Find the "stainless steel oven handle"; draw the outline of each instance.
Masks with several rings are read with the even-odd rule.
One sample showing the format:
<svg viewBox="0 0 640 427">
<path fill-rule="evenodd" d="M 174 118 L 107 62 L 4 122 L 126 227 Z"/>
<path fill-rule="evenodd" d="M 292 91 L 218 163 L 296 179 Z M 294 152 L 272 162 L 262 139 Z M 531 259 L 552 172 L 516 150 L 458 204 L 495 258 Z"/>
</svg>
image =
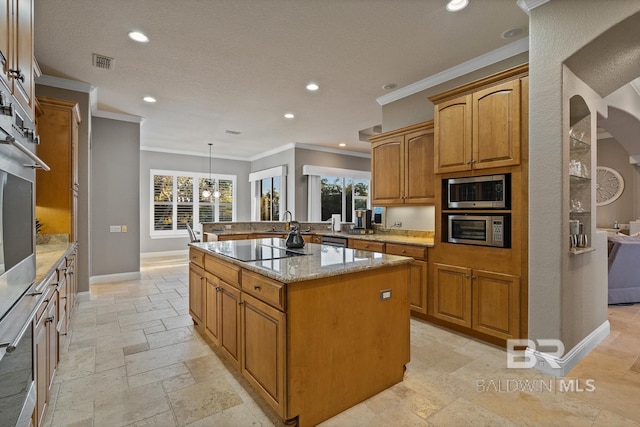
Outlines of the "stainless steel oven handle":
<svg viewBox="0 0 640 427">
<path fill-rule="evenodd" d="M 0 347 L 6 347 L 6 352 L 9 353 L 13 352 L 15 350 L 29 327 L 31 327 L 31 324 L 37 312 L 38 306 L 36 306 L 29 315 L 27 319 L 16 337 L 11 342 L 7 343 L 0 343 Z"/>
</svg>

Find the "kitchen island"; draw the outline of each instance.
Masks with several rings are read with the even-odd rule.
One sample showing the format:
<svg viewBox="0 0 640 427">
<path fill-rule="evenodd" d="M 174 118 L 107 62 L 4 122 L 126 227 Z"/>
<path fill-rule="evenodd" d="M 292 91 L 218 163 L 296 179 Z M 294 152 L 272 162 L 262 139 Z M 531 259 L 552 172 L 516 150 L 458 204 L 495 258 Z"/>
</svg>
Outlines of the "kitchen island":
<svg viewBox="0 0 640 427">
<path fill-rule="evenodd" d="M 242 374 L 287 424 L 315 425 L 403 380 L 405 366 L 409 361 L 409 312 L 408 291 L 410 258 L 373 252 L 315 244 L 308 244 L 302 249 L 286 250 L 282 238 L 196 243 L 190 244 L 190 313 L 199 331 L 210 339 L 213 343 Z"/>
</svg>

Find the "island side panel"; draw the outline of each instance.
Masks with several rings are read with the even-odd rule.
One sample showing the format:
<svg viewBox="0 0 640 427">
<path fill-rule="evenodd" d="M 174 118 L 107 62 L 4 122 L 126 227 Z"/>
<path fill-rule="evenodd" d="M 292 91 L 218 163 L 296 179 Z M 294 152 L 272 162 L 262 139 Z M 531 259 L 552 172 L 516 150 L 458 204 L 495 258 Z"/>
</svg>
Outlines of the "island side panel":
<svg viewBox="0 0 640 427">
<path fill-rule="evenodd" d="M 297 283 L 287 284 L 288 348 L 288 418 L 299 416 L 300 426 L 314 425 L 333 416 L 403 380 L 404 367 L 410 360 L 410 334 L 409 329 L 410 313 L 408 297 L 409 264 L 400 265 Z M 380 297 L 381 291 L 391 291 L 391 298 L 384 300 Z"/>
</svg>

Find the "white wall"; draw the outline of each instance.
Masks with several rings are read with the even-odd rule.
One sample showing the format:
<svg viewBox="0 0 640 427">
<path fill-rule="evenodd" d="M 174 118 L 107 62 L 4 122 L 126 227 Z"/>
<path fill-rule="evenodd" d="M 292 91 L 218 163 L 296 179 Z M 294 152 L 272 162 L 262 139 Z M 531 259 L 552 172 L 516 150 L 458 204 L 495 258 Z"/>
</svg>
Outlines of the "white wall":
<svg viewBox="0 0 640 427">
<path fill-rule="evenodd" d="M 140 151 L 140 170 L 138 180 L 140 191 L 140 252 L 144 254 L 171 251 L 186 251 L 189 240 L 186 230 L 183 237 L 175 238 L 161 238 L 151 239 L 150 234 L 150 169 L 158 169 L 207 173 L 209 169 L 209 156 L 198 156 L 150 151 Z M 248 221 L 250 209 L 250 193 L 248 179 L 250 165 L 248 161 L 221 159 L 213 157 L 213 173 L 236 175 L 237 221 Z"/>
<path fill-rule="evenodd" d="M 633 1 L 604 2 L 592 0 L 553 0 L 531 11 L 530 20 L 530 113 L 529 232 L 530 245 L 529 250 L 529 337 L 534 339 L 547 338 L 562 338 L 568 351 L 590 333 L 603 316 L 601 306 L 593 307 L 593 295 L 585 302 L 581 298 L 592 291 L 600 295 L 606 276 L 596 267 L 596 274 L 591 274 L 590 265 L 606 259 L 606 246 L 601 248 L 601 237 L 594 236 L 597 252 L 570 259 L 568 252 L 568 204 L 563 120 L 567 120 L 563 98 L 563 63 L 572 55 L 602 33 L 626 17 L 640 10 L 640 3 Z"/>
<path fill-rule="evenodd" d="M 140 268 L 140 201 L 138 181 L 140 162 L 140 123 L 135 123 L 97 117 L 92 117 L 91 182 L 91 260 L 91 277 L 94 282 L 98 276 L 109 276 L 113 274 L 138 273 Z M 127 225 L 127 233 L 110 233 L 110 225 Z"/>
</svg>

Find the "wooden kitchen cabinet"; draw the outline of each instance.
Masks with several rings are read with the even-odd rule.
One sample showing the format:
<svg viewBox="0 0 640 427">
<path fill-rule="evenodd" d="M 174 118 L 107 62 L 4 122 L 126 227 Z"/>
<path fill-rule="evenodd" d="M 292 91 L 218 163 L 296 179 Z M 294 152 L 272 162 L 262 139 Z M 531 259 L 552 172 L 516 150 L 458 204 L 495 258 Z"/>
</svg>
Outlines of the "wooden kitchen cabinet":
<svg viewBox="0 0 640 427">
<path fill-rule="evenodd" d="M 238 369 L 240 368 L 240 360 L 242 352 L 240 335 L 241 295 L 241 291 L 235 287 L 220 280 L 220 285 L 221 291 L 219 317 L 220 331 L 219 346 L 228 357 L 229 361 Z"/>
<path fill-rule="evenodd" d="M 386 243 L 385 253 L 390 254 L 413 257 L 415 259 L 410 263 L 409 274 L 409 301 L 411 311 L 427 314 L 427 300 L 428 278 L 428 266 L 427 247 L 393 243 Z"/>
<path fill-rule="evenodd" d="M 286 317 L 285 313 L 272 307 L 249 294 L 242 292 L 241 319 L 241 331 L 242 343 L 241 370 L 243 375 L 258 391 L 276 411 L 280 417 L 285 418 L 285 385 Z"/>
<path fill-rule="evenodd" d="M 35 102 L 34 58 L 33 35 L 34 31 L 33 18 L 33 8 L 34 0 L 6 0 L 0 8 L 0 90 L 6 94 L 12 94 L 25 111 L 28 117 L 33 121 Z"/>
<path fill-rule="evenodd" d="M 472 271 L 472 326 L 475 330 L 501 338 L 508 339 L 519 337 L 520 322 L 520 280 L 517 276 L 486 271 L 476 269 Z"/>
<path fill-rule="evenodd" d="M 446 94 L 430 98 L 435 105 L 435 146 L 434 150 L 435 162 L 435 173 L 443 173 L 475 170 L 518 165 L 521 159 L 521 79 L 515 79 L 451 99 L 446 99 Z"/>
<path fill-rule="evenodd" d="M 517 276 L 464 267 L 439 264 L 434 264 L 434 292 L 435 308 L 434 316 L 443 320 L 503 339 L 517 338 L 519 333 L 520 303 L 520 284 Z"/>
<path fill-rule="evenodd" d="M 206 291 L 206 303 L 204 315 L 204 329 L 207 336 L 211 339 L 214 344 L 219 345 L 220 331 L 220 314 L 221 294 L 222 290 L 219 279 L 214 275 L 205 271 Z"/>
<path fill-rule="evenodd" d="M 433 120 L 382 134 L 370 138 L 372 145 L 371 167 L 372 173 L 372 204 L 377 206 L 410 204 L 417 205 L 433 204 L 435 200 L 434 151 L 434 139 Z"/>
<path fill-rule="evenodd" d="M 471 327 L 471 269 L 466 267 L 452 266 L 434 263 L 434 317 L 462 326 Z"/>
<path fill-rule="evenodd" d="M 357 239 L 349 238 L 348 241 L 348 247 L 353 249 L 370 251 L 375 252 L 385 252 L 385 243 L 377 241 L 361 239 Z"/>
<path fill-rule="evenodd" d="M 36 216 L 43 225 L 42 230 L 43 234 L 69 234 L 69 242 L 75 242 L 77 238 L 77 203 L 79 187 L 78 180 L 78 129 L 80 121 L 79 109 L 77 103 L 49 98 L 42 97 L 38 99 L 42 113 L 38 119 L 38 130 L 41 142 L 36 149 L 36 154 L 51 167 L 50 171 L 36 170 Z"/>
<path fill-rule="evenodd" d="M 193 318 L 195 324 L 202 324 L 206 300 L 206 292 L 205 285 L 206 281 L 204 269 L 193 262 L 190 262 L 189 267 L 189 312 Z"/>
<path fill-rule="evenodd" d="M 56 327 L 58 319 L 58 297 L 55 274 L 45 281 L 43 291 L 45 296 L 37 310 L 34 322 L 34 342 L 36 399 L 35 418 L 35 426 L 41 426 L 50 400 L 50 392 L 58 362 L 58 337 Z"/>
</svg>

